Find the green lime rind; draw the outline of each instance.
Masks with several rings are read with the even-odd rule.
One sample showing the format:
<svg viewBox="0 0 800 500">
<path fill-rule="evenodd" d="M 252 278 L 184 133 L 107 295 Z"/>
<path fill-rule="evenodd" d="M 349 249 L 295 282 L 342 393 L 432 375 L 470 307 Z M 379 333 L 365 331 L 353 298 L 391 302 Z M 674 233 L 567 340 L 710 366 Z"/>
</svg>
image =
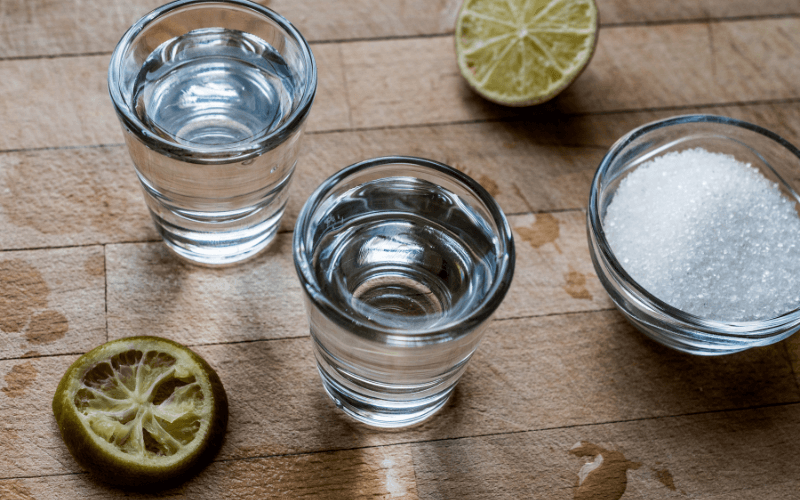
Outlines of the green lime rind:
<svg viewBox="0 0 800 500">
<path fill-rule="evenodd" d="M 214 369 L 202 358 L 177 342 L 154 336 L 141 336 L 122 339 L 104 344 L 83 355 L 70 366 L 62 378 L 55 392 L 52 407 L 61 435 L 70 453 L 82 467 L 104 482 L 119 486 L 143 490 L 158 489 L 173 486 L 187 479 L 213 460 L 224 439 L 228 418 L 228 399 L 222 383 Z M 165 352 L 171 354 L 180 353 L 184 360 L 190 360 L 199 372 L 192 372 L 203 380 L 204 408 L 208 414 L 199 430 L 185 450 L 173 457 L 146 460 L 139 457 L 131 457 L 121 453 L 109 453 L 109 446 L 80 417 L 73 401 L 81 381 L 86 373 L 115 354 L 129 350 L 142 350 L 142 346 L 156 346 L 160 344 L 166 346 Z"/>
<path fill-rule="evenodd" d="M 596 48 L 599 17 L 594 0 L 563 1 L 543 0 L 525 2 L 518 0 L 465 0 L 458 15 L 455 32 L 455 42 L 458 66 L 462 75 L 473 90 L 488 100 L 505 106 L 520 107 L 540 104 L 553 98 L 572 84 L 588 65 Z"/>
</svg>

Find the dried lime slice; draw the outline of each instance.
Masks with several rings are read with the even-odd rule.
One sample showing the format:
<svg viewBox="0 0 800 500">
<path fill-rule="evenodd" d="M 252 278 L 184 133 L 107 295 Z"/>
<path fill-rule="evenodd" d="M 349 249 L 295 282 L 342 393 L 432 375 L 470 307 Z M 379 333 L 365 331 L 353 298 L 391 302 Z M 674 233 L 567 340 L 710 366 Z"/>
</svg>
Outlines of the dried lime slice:
<svg viewBox="0 0 800 500">
<path fill-rule="evenodd" d="M 66 446 L 80 464 L 103 480 L 117 485 L 147 488 L 173 485 L 212 459 L 222 442 L 227 424 L 228 411 L 227 396 L 218 375 L 204 360 L 184 346 L 166 339 L 155 337 L 134 337 L 109 342 L 85 354 L 72 364 L 63 377 L 53 398 L 53 411 Z"/>
<path fill-rule="evenodd" d="M 578 77 L 593 55 L 597 40 L 598 14 L 594 0 L 465 0 L 457 18 L 455 40 L 458 63 L 462 74 L 472 88 L 482 96 L 496 103 L 511 106 L 526 106 L 545 102 L 562 91 Z"/>
</svg>

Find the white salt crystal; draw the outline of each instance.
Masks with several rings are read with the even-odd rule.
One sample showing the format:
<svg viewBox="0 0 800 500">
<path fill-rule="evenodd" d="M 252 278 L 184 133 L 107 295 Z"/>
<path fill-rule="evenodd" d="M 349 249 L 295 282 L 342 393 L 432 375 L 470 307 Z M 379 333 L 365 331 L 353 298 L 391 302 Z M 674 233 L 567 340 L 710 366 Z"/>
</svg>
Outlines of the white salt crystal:
<svg viewBox="0 0 800 500">
<path fill-rule="evenodd" d="M 696 149 L 668 153 L 642 165 L 622 180 L 608 208 L 604 221 L 606 237 L 617 259 L 632 278 L 656 297 L 678 309 L 702 317 L 731 321 L 747 321 L 771 318 L 800 307 L 800 220 L 794 203 L 781 194 L 776 184 L 769 181 L 755 167 L 737 161 L 733 156 Z"/>
</svg>

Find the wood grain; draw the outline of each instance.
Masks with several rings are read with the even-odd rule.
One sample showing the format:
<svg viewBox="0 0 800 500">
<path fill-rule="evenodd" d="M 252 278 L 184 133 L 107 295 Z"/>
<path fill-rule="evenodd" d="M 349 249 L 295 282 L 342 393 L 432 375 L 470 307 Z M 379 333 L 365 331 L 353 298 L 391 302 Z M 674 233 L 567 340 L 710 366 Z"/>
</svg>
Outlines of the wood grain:
<svg viewBox="0 0 800 500">
<path fill-rule="evenodd" d="M 452 31 L 459 0 L 260 0 L 285 15 L 310 39 L 319 67 L 319 85 L 281 234 L 272 248 L 244 266 L 213 271 L 182 264 L 164 249 L 151 225 L 105 86 L 109 54 L 127 26 L 162 0 L 1 0 L 0 5 L 0 311 L 0 499 L 153 498 L 103 486 L 81 471 L 63 445 L 49 407 L 56 384 L 77 355 L 111 338 L 154 332 L 192 345 L 218 371 L 229 394 L 231 420 L 221 454 L 202 474 L 158 498 L 378 498 L 707 499 L 796 498 L 800 466 L 795 459 L 800 418 L 800 338 L 719 358 L 689 357 L 648 341 L 615 311 L 595 276 L 586 247 L 584 213 L 591 178 L 602 155 L 622 134 L 649 121 L 687 113 L 722 114 L 759 124 L 800 145 L 800 3 L 794 0 L 676 0 L 669 2 L 597 0 L 602 26 L 595 58 L 576 84 L 551 103 L 527 110 L 510 110 L 486 103 L 466 88 L 455 65 Z M 346 418 L 324 394 L 315 366 L 300 290 L 291 259 L 291 229 L 304 200 L 323 179 L 357 160 L 389 154 L 418 155 L 453 165 L 483 183 L 510 216 L 518 252 L 515 282 L 447 406 L 424 425 L 396 432 L 371 430 Z"/>
<path fill-rule="evenodd" d="M 159 493 L 157 499 L 175 499 L 220 498 L 240 500 L 257 498 L 384 499 L 417 499 L 411 449 L 406 444 L 384 448 L 373 448 L 307 455 L 263 458 L 220 462 L 212 464 L 197 477 L 181 486 Z M 103 499 L 120 496 L 133 499 L 147 499 L 155 496 L 116 489 L 100 483 L 86 473 L 72 475 L 0 480 L 0 497 L 11 500 L 54 499 Z"/>
<path fill-rule="evenodd" d="M 93 145 L 123 142 L 123 138 L 108 95 L 106 78 L 109 56 L 100 56 L 48 59 L 0 61 L 0 72 L 4 77 L 0 82 L 0 115 L 4 118 L 0 127 L 0 150 Z"/>
<path fill-rule="evenodd" d="M 593 498 L 604 499 L 615 490 L 622 490 L 625 499 L 705 498 L 709 499 L 792 498 L 796 491 L 797 461 L 785 459 L 798 451 L 794 431 L 800 423 L 800 406 L 796 405 L 628 422 L 466 438 L 306 455 L 216 462 L 184 486 L 163 492 L 158 498 L 173 499 L 200 498 L 376 498 L 510 498 L 555 499 Z M 98 483 L 86 474 L 0 480 L 0 493 L 12 500 L 79 498 L 97 499 L 119 496 L 136 499 L 152 497 L 114 490 Z M 576 445 L 600 451 L 605 461 L 579 485 L 579 470 L 598 456 L 575 456 Z"/>
<path fill-rule="evenodd" d="M 106 246 L 107 258 L 108 314 L 109 336 L 113 339 L 148 332 L 193 345 L 200 344 L 300 336 L 309 334 L 300 288 L 291 257 L 291 235 L 279 234 L 273 245 L 255 259 L 235 267 L 220 269 L 202 268 L 184 263 L 170 253 L 162 243 L 111 245 Z"/>
<path fill-rule="evenodd" d="M 308 124 L 309 132 L 483 120 L 511 116 L 535 119 L 543 112 L 577 114 L 771 100 L 799 99 L 800 91 L 794 82 L 800 79 L 800 65 L 788 63 L 797 57 L 795 46 L 800 43 L 800 18 L 611 28 L 602 30 L 595 58 L 578 81 L 551 104 L 521 112 L 489 104 L 468 89 L 457 71 L 452 37 L 439 37 L 328 44 L 316 51 L 320 77 L 320 91 Z M 0 81 L 0 114 L 6 118 L 0 125 L 0 150 L 121 143 L 122 139 L 106 89 L 107 55 L 68 58 L 0 61 L 0 74 L 8 76 Z M 57 114 L 53 114 L 54 96 L 59 96 Z"/>
<path fill-rule="evenodd" d="M 162 4 L 162 0 L 146 0 L 134 2 L 116 2 L 112 0 L 68 0 L 60 2 L 49 0 L 5 0 L 0 8 L 0 58 L 111 52 L 127 28 L 146 13 Z M 312 0 L 301 2 L 286 0 L 260 1 L 291 21 L 309 41 L 338 40 L 399 37 L 452 33 L 461 0 L 389 0 L 377 3 L 367 0 Z M 755 3 L 748 0 L 679 0 L 668 2 L 642 2 L 630 0 L 597 0 L 601 24 L 642 23 L 738 17 L 794 15 L 800 14 L 800 7 L 794 0 L 766 0 Z"/>
<path fill-rule="evenodd" d="M 5 235 L 0 244 L 0 248 L 9 249 L 82 245 L 123 241 L 143 241 L 159 239 L 148 214 L 139 183 L 127 152 L 123 146 L 7 153 L 0 155 L 0 189 L 5 195 L 0 198 L 0 225 Z"/>
<path fill-rule="evenodd" d="M 734 18 L 739 17 L 796 15 L 800 13 L 800 5 L 791 1 L 779 0 L 766 0 L 758 2 L 753 2 L 746 0 L 676 0 L 669 2 L 642 2 L 634 0 L 596 0 L 600 15 L 601 24 L 648 23 L 654 23 L 687 20 L 701 20 Z"/>
<path fill-rule="evenodd" d="M 54 357 L 0 361 L 0 412 L 2 419 L 0 430 L 0 478 L 80 472 L 80 468 L 69 454 L 61 440 L 51 409 L 53 395 L 60 379 L 77 356 L 52 356 Z"/>
<path fill-rule="evenodd" d="M 389 155 L 407 155 L 433 159 L 457 168 L 479 182 L 498 202 L 506 214 L 577 209 L 586 207 L 592 177 L 605 151 L 604 147 L 590 146 L 586 147 L 542 141 L 543 136 L 540 132 L 562 118 L 551 115 L 545 123 L 519 122 L 493 122 L 340 132 L 308 135 L 305 140 L 285 217 L 284 229 L 292 228 L 302 205 L 318 185 L 341 168 L 365 159 Z"/>
<path fill-rule="evenodd" d="M 104 254 L 102 246 L 48 250 L 9 252 L 0 253 L 0 339 L 0 359 L 4 359 L 86 351 L 106 339 L 105 312 Z"/>
<path fill-rule="evenodd" d="M 218 371 L 230 399 L 230 418 L 227 436 L 218 460 L 224 460 L 316 452 L 603 423 L 798 402 L 800 395 L 782 346 L 771 346 L 721 358 L 690 357 L 658 346 L 637 333 L 617 312 L 607 311 L 494 322 L 447 406 L 427 423 L 407 431 L 389 432 L 369 429 L 346 418 L 323 392 L 308 338 L 203 346 L 194 348 Z M 34 476 L 78 471 L 57 434 L 49 403 L 58 381 L 75 355 L 0 361 L 0 419 L 7 439 L 0 440 L 0 477 Z"/>
<path fill-rule="evenodd" d="M 341 44 L 315 45 L 313 50 L 318 72 L 317 93 L 308 119 L 306 123 L 306 130 L 310 131 L 350 129 L 352 125 L 350 114 L 350 99 L 343 70 Z"/>
<path fill-rule="evenodd" d="M 800 421 L 800 405 L 632 422 L 416 444 L 413 448 L 419 498 L 578 499 L 608 499 L 624 492 L 624 499 L 650 499 L 696 498 L 711 499 L 794 498 L 800 465 L 785 458 L 800 451 L 793 436 Z M 601 450 L 604 461 L 578 486 L 580 468 L 598 459 L 597 455 L 575 456 L 574 447 L 591 443 Z"/>
<path fill-rule="evenodd" d="M 134 2 L 117 2 L 113 0 L 69 0 L 62 2 L 47 0 L 6 0 L 0 7 L 0 58 L 84 53 L 111 52 L 125 31 L 142 16 L 164 3 L 160 0 L 146 0 Z M 342 40 L 424 35 L 452 32 L 460 0 L 391 0 L 379 3 L 368 0 L 312 0 L 301 2 L 286 0 L 258 0 L 260 4 L 265 5 L 279 13 L 295 25 L 308 41 Z M 778 10 L 791 13 L 791 7 L 787 6 Z"/>
<path fill-rule="evenodd" d="M 567 113 L 589 113 L 775 99 L 798 98 L 800 92 L 792 82 L 800 77 L 800 67 L 785 63 L 796 56 L 796 47 L 800 40 L 800 19 L 769 19 L 771 20 L 613 28 L 601 30 L 594 59 L 574 84 L 544 108 Z M 342 46 L 350 95 L 363 96 L 351 103 L 353 126 L 372 127 L 496 118 L 514 113 L 524 116 L 536 116 L 542 109 L 536 108 L 519 112 L 488 104 L 467 88 L 456 66 L 452 38 L 436 38 L 349 43 Z"/>
<path fill-rule="evenodd" d="M 110 53 L 125 31 L 138 19 L 164 2 L 160 0 L 143 0 L 135 2 L 97 1 L 86 2 L 77 0 L 62 2 L 55 0 L 6 0 L 0 6 L 0 57 L 26 57 L 48 55 L 106 52 Z"/>
</svg>

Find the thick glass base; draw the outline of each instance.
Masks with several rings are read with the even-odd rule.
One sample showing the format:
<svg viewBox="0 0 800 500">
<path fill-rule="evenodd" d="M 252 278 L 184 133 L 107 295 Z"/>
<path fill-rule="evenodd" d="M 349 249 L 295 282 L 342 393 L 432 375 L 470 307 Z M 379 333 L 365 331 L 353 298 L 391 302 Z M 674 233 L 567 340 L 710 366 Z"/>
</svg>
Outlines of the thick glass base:
<svg viewBox="0 0 800 500">
<path fill-rule="evenodd" d="M 336 405 L 348 415 L 356 420 L 369 426 L 386 429 L 407 427 L 419 424 L 432 416 L 445 405 L 453 391 L 455 384 L 448 385 L 444 391 L 418 399 L 390 399 L 360 394 L 337 383 L 335 379 L 327 374 L 322 366 L 318 364 L 318 369 L 326 392 Z"/>
<path fill-rule="evenodd" d="M 235 224 L 223 220 L 209 221 L 210 216 L 200 224 L 171 212 L 164 217 L 151 210 L 151 215 L 158 231 L 168 248 L 180 257 L 193 263 L 205 266 L 224 266 L 238 263 L 255 256 L 271 243 L 277 233 L 284 208 L 282 207 L 263 220 L 258 213 L 252 213 L 237 220 Z M 199 227 L 211 229 L 200 231 Z"/>
<path fill-rule="evenodd" d="M 288 197 L 288 187 L 291 175 L 269 192 L 244 208 L 218 209 L 214 206 L 194 209 L 183 208 L 189 204 L 184 201 L 181 206 L 158 193 L 143 182 L 144 197 L 157 230 L 167 246 L 179 257 L 198 265 L 216 267 L 236 264 L 255 256 L 269 245 L 277 233 Z M 219 207 L 234 203 L 220 200 Z"/>
<path fill-rule="evenodd" d="M 252 235 L 250 230 L 233 233 L 215 234 L 213 236 L 224 238 L 217 239 L 212 243 L 208 243 L 208 233 L 203 233 L 181 230 L 173 226 L 159 224 L 153 215 L 158 230 L 168 248 L 181 258 L 202 266 L 216 267 L 237 264 L 254 257 L 267 247 L 274 239 L 280 224 L 280 216 L 276 217 L 276 221 L 266 221 L 254 229 L 256 234 Z"/>
</svg>

